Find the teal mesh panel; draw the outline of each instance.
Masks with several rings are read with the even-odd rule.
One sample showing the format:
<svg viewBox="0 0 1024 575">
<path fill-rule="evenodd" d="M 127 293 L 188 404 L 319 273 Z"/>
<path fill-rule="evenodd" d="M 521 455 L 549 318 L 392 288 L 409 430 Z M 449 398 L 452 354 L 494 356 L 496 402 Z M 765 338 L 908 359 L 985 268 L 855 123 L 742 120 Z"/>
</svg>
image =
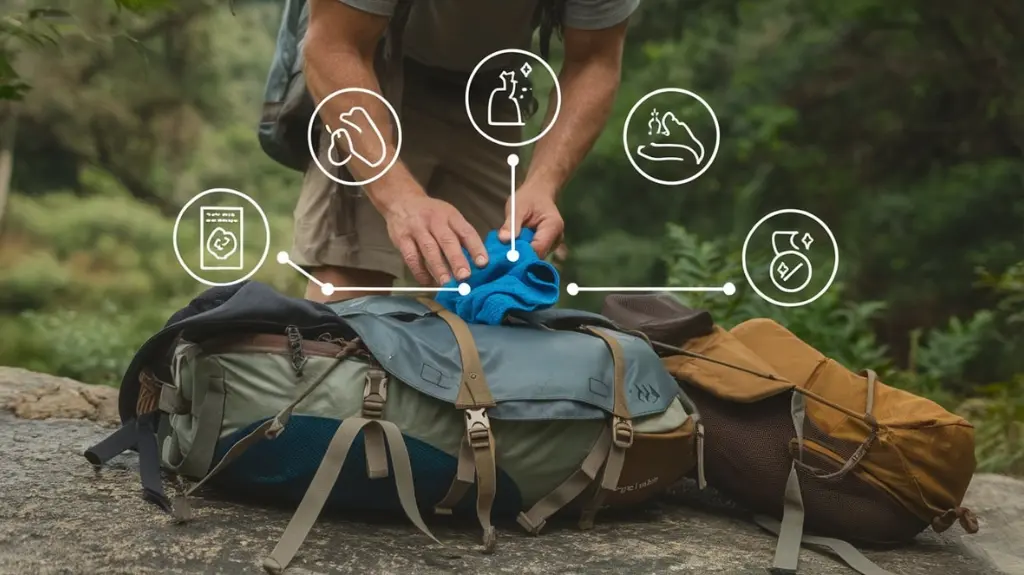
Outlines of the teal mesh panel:
<svg viewBox="0 0 1024 575">
<path fill-rule="evenodd" d="M 269 497 L 289 503 L 298 504 L 311 482 L 333 436 L 340 425 L 340 420 L 311 416 L 292 416 L 282 433 L 275 440 L 265 440 L 253 446 L 211 481 L 220 487 L 261 497 Z M 328 508 L 342 509 L 388 511 L 401 511 L 392 473 L 386 478 L 372 479 L 367 478 L 364 443 L 361 432 L 350 450 L 338 480 L 327 503 Z M 458 468 L 456 458 L 424 442 L 405 436 L 413 472 L 417 501 L 423 509 L 430 509 L 445 496 Z M 518 488 L 508 475 L 499 469 L 494 514 L 509 515 L 519 513 L 522 505 Z M 263 422 L 257 421 L 221 440 L 218 444 L 213 464 L 219 461 L 231 446 Z M 475 510 L 475 485 L 456 509 L 457 513 Z"/>
</svg>

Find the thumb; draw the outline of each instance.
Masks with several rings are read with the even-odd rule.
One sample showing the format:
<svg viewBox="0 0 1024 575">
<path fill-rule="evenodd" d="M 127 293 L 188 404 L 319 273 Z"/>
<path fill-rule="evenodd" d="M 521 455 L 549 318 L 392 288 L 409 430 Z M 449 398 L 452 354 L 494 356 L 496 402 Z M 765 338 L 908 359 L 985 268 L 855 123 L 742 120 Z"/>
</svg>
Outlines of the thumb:
<svg viewBox="0 0 1024 575">
<path fill-rule="evenodd" d="M 516 230 L 518 236 L 521 231 L 525 214 L 519 210 L 510 216 L 508 213 L 509 209 L 507 209 L 505 221 L 499 231 L 499 240 L 502 242 L 510 242 L 512 237 L 512 230 Z"/>
</svg>

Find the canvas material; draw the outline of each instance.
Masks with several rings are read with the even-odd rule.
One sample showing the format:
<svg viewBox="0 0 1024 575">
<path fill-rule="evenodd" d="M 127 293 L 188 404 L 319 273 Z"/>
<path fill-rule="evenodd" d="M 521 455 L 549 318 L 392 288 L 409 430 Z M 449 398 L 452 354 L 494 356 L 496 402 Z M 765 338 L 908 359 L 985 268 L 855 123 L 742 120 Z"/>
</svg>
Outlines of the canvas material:
<svg viewBox="0 0 1024 575">
<path fill-rule="evenodd" d="M 163 441 L 163 464 L 183 475 L 197 479 L 209 471 L 216 443 L 257 422 L 273 416 L 303 391 L 288 356 L 270 353 L 201 353 L 199 346 L 188 344 L 176 348 L 172 381 L 182 399 L 191 404 L 190 413 L 170 415 L 170 433 Z M 603 419 L 510 421 L 492 420 L 498 465 L 515 483 L 526 506 L 547 494 L 577 468 L 604 427 Z M 631 493 L 648 497 L 693 468 L 693 423 L 679 399 L 674 399 L 663 413 L 636 419 L 637 445 L 657 445 L 656 451 L 683 451 L 672 459 L 657 456 L 647 448 L 639 448 L 623 475 L 635 486 Z M 456 458 L 465 430 L 463 414 L 448 403 L 422 393 L 392 377 L 384 417 L 396 423 L 407 436 L 430 445 Z M 294 414 L 340 419 L 358 415 L 368 364 L 357 359 L 342 362 L 298 407 Z M 314 377 L 334 361 L 327 357 L 309 356 L 302 371 Z M 202 421 L 210 396 L 216 396 L 223 406 L 217 421 Z"/>
<path fill-rule="evenodd" d="M 614 368 L 606 343 L 596 336 L 575 331 L 503 326 L 469 325 L 486 374 L 488 387 L 498 404 L 489 414 L 494 419 L 530 419 L 535 418 L 602 419 L 612 412 Z M 424 394 L 452 403 L 456 400 L 462 371 L 459 347 L 454 335 L 446 323 L 412 298 L 392 296 L 378 296 L 330 306 L 358 335 L 385 369 Z M 679 393 L 677 383 L 663 368 L 660 358 L 642 338 L 613 331 L 608 331 L 622 346 L 626 361 L 626 391 L 629 412 L 635 417 L 657 414 L 666 410 Z M 518 409 L 506 402 L 558 400 L 559 412 Z M 606 318 L 575 311 L 576 324 L 608 322 Z M 550 316 L 536 312 L 521 315 L 525 321 L 543 324 Z M 559 324 L 573 324 L 572 316 L 557 315 Z"/>
<path fill-rule="evenodd" d="M 927 522 L 959 507 L 975 469 L 973 427 L 966 421 L 925 398 L 876 382 L 873 410 L 881 429 L 878 438 L 853 472 L 889 494 L 908 510 Z M 867 389 L 866 378 L 827 358 L 776 322 L 766 319 L 753 319 L 727 331 L 717 326 L 712 334 L 685 342 L 686 349 L 757 372 L 774 375 L 778 381 L 681 355 L 664 358 L 664 364 L 671 374 L 721 399 L 743 403 L 754 403 L 800 387 L 857 413 L 864 413 Z M 806 417 L 821 431 L 848 444 L 861 444 L 871 431 L 865 422 L 809 398 L 806 402 Z M 807 440 L 807 447 L 834 459 L 838 456 Z"/>
<path fill-rule="evenodd" d="M 906 507 L 928 521 L 960 505 L 976 468 L 974 429 L 970 423 L 930 400 L 876 381 L 873 414 L 882 428 L 876 445 L 869 451 L 859 465 Z M 867 379 L 825 356 L 777 323 L 766 319 L 754 319 L 734 327 L 730 332 L 747 348 L 764 358 L 787 379 L 839 405 L 859 413 L 864 412 L 867 396 Z M 807 417 L 824 432 L 837 439 L 850 443 L 861 443 L 871 430 L 866 423 L 813 400 L 807 400 Z"/>
</svg>

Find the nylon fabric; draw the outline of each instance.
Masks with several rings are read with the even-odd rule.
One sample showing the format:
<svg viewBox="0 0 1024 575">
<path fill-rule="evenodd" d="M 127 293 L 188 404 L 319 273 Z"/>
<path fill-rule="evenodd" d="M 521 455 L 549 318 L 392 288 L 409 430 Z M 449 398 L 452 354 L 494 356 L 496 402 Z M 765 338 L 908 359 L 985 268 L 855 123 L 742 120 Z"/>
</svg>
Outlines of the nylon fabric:
<svg viewBox="0 0 1024 575">
<path fill-rule="evenodd" d="M 505 326 L 468 325 L 479 353 L 491 394 L 498 405 L 488 412 L 493 419 L 508 419 L 501 403 L 508 401 L 527 400 L 531 401 L 570 400 L 581 405 L 579 412 L 566 414 L 573 419 L 604 417 L 598 411 L 581 408 L 588 406 L 612 413 L 614 365 L 606 347 L 600 340 L 579 332 L 543 330 Z M 453 404 L 457 402 L 462 378 L 462 362 L 455 337 L 447 324 L 419 302 L 402 301 L 400 297 L 368 296 L 379 301 L 336 304 L 332 308 L 363 340 L 386 370 L 423 393 Z M 665 372 L 657 355 L 641 338 L 612 331 L 611 335 L 620 343 L 626 358 L 626 387 L 628 410 L 636 417 L 664 412 L 677 394 L 675 381 Z M 529 418 L 529 411 L 521 410 L 516 415 Z M 563 404 L 564 409 L 571 409 L 571 404 Z"/>
</svg>

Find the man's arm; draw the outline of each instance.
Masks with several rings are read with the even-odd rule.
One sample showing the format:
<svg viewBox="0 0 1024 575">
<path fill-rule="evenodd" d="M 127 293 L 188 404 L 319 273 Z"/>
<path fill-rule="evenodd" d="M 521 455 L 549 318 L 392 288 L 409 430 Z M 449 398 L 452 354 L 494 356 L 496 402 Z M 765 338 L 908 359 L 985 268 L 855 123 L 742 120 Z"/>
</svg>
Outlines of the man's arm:
<svg viewBox="0 0 1024 575">
<path fill-rule="evenodd" d="M 594 143 L 606 124 L 620 83 L 623 47 L 626 35 L 627 20 L 612 27 L 598 30 L 589 30 L 566 27 L 564 34 L 564 61 L 559 77 L 562 99 L 560 113 L 550 132 L 537 142 L 523 187 L 540 190 L 555 195 L 563 188 Z M 547 122 L 552 118 L 553 106 L 548 105 Z M 555 102 L 556 95 L 553 89 L 548 102 Z"/>
<path fill-rule="evenodd" d="M 429 197 L 400 160 L 379 179 L 363 186 L 371 202 L 387 221 L 389 235 L 417 279 L 422 283 L 446 283 L 453 278 L 464 279 L 469 276 L 469 265 L 461 249 L 464 245 L 480 266 L 486 262 L 486 252 L 481 239 L 464 217 L 449 204 Z M 317 103 L 342 88 L 362 88 L 380 95 L 381 91 L 374 67 L 376 48 L 389 23 L 389 15 L 376 14 L 350 6 L 341 0 L 310 0 L 310 19 L 303 50 L 304 70 L 308 89 Z M 331 131 L 343 127 L 338 117 L 360 105 L 380 130 L 389 158 L 395 153 L 392 119 L 387 107 L 377 98 L 365 93 L 349 92 L 331 99 L 321 107 L 320 118 Z M 336 138 L 333 143 L 348 153 L 350 146 L 368 157 L 381 157 L 380 143 L 372 130 L 347 129 L 348 138 Z M 353 157 L 345 166 L 359 180 L 366 180 L 378 174 L 380 167 L 374 168 Z M 372 5 L 387 8 L 388 0 L 375 0 Z"/>
<path fill-rule="evenodd" d="M 530 226 L 536 230 L 532 246 L 541 257 L 545 257 L 560 239 L 564 225 L 555 203 L 557 196 L 591 148 L 607 122 L 620 81 L 623 50 L 628 22 L 628 13 L 611 26 L 587 28 L 566 25 L 564 32 L 564 61 L 558 79 L 561 92 L 560 112 L 549 133 L 536 144 L 528 172 L 516 194 L 515 230 Z M 553 89 L 549 99 L 546 122 L 551 122 L 557 95 Z M 503 241 L 508 241 L 510 234 L 508 220 L 499 233 Z M 635 4 L 629 1 L 614 2 L 630 13 Z M 607 0 L 597 2 L 608 4 Z"/>
<path fill-rule="evenodd" d="M 308 89 L 316 102 L 320 102 L 334 92 L 344 88 L 361 88 L 380 94 L 381 90 L 374 68 L 374 54 L 390 18 L 353 8 L 338 0 L 311 0 L 309 24 L 304 47 L 304 71 Z M 343 127 L 338 117 L 358 105 L 365 109 L 384 137 L 388 158 L 394 154 L 393 122 L 389 111 L 380 100 L 365 93 L 349 92 L 333 98 L 321 107 L 321 120 L 332 130 Z M 425 194 L 400 160 L 383 177 L 364 187 L 373 204 L 380 210 L 384 210 L 400 196 Z M 375 134 L 366 130 L 362 132 L 348 129 L 352 147 L 368 156 L 379 156 L 381 150 Z M 357 180 L 367 180 L 380 171 L 353 158 L 346 166 Z M 335 144 L 348 151 L 348 140 L 339 137 Z"/>
</svg>

